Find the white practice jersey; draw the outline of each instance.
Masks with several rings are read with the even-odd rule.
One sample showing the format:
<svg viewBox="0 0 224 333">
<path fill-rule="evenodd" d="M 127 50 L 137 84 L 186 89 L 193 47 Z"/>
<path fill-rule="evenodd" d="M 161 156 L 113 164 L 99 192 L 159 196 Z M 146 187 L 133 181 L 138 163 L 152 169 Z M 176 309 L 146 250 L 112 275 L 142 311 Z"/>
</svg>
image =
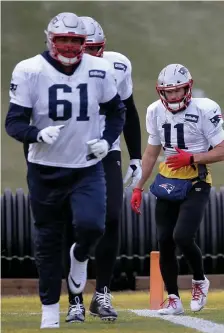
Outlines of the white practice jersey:
<svg viewBox="0 0 224 333">
<path fill-rule="evenodd" d="M 97 163 L 99 159 L 94 159 L 87 161 L 86 157 L 89 153 L 86 142 L 93 139 L 101 139 L 101 129 L 99 109 L 99 104 L 108 102 L 117 94 L 117 90 L 112 69 L 106 60 L 88 55 L 84 53 L 81 63 L 72 75 L 68 76 L 59 72 L 41 55 L 22 61 L 15 67 L 12 77 L 12 83 L 17 87 L 15 91 L 10 91 L 10 102 L 28 108 L 32 108 L 32 114 L 31 125 L 36 126 L 40 130 L 48 126 L 61 125 L 66 125 L 61 129 L 59 138 L 54 144 L 50 145 L 43 143 L 34 143 L 30 145 L 28 159 L 31 162 L 51 166 L 67 167 L 72 168 L 86 167 Z"/>
<path fill-rule="evenodd" d="M 103 56 L 103 58 L 107 60 L 110 64 L 114 72 L 114 74 L 117 86 L 118 93 L 120 96 L 121 100 L 125 100 L 131 96 L 133 92 L 132 73 L 132 68 L 130 60 L 125 56 L 124 55 L 117 52 L 108 51 L 104 51 Z M 121 150 L 120 147 L 120 136 L 114 143 L 111 149 L 109 150 Z M 103 132 L 105 121 L 105 116 L 102 116 L 102 130 Z"/>
<path fill-rule="evenodd" d="M 193 98 L 190 104 L 185 111 L 174 114 L 166 110 L 166 109 L 160 100 L 156 101 L 147 108 L 146 125 L 149 136 L 148 143 L 154 145 L 163 145 L 165 157 L 170 155 L 176 153 L 174 146 L 192 153 L 198 153 L 207 152 L 210 146 L 215 146 L 224 140 L 224 131 L 222 126 L 223 122 L 220 106 L 217 103 L 207 98 Z"/>
<path fill-rule="evenodd" d="M 160 100 L 157 101 L 150 105 L 147 110 L 146 121 L 147 132 L 149 133 L 148 143 L 152 145 L 162 145 L 165 157 L 172 155 L 177 153 L 175 147 L 182 149 L 190 153 L 200 153 L 207 152 L 211 146 L 214 147 L 222 142 L 224 138 L 223 122 L 221 110 L 218 104 L 212 100 L 207 98 L 192 98 L 191 102 L 185 110 L 174 114 L 167 110 L 166 109 Z M 167 165 L 161 162 L 160 169 L 161 173 L 165 176 L 172 177 L 176 176 L 185 178 L 186 174 L 190 175 L 189 178 L 194 177 L 191 166 L 189 170 L 185 167 L 175 171 L 171 172 Z"/>
</svg>

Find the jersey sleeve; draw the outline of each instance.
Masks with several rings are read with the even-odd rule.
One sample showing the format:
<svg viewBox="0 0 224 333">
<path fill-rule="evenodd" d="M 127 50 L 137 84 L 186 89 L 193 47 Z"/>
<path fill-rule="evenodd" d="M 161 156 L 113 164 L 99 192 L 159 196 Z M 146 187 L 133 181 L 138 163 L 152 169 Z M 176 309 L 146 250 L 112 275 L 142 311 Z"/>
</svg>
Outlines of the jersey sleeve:
<svg viewBox="0 0 224 333">
<path fill-rule="evenodd" d="M 106 103 L 116 96 L 117 92 L 117 90 L 115 78 L 113 69 L 109 68 L 108 68 L 105 73 L 105 77 L 106 78 L 102 79 L 102 93 L 100 103 Z"/>
<path fill-rule="evenodd" d="M 11 78 L 9 97 L 10 95 L 10 103 L 16 104 L 24 107 L 31 108 L 32 106 L 29 84 L 28 76 L 21 64 L 19 62 L 15 68 L 12 74 L 12 80 Z"/>
<path fill-rule="evenodd" d="M 221 109 L 219 105 L 217 103 L 213 102 L 211 106 L 207 112 L 205 114 L 203 121 L 203 132 L 209 143 L 212 147 L 214 147 L 222 142 L 224 139 L 223 119 Z"/>
<path fill-rule="evenodd" d="M 157 127 L 156 123 L 156 119 L 152 108 L 150 105 L 147 110 L 146 121 L 146 128 L 149 135 L 148 139 L 148 143 L 152 145 L 161 145 L 161 141 L 159 133 Z"/>
<path fill-rule="evenodd" d="M 125 79 L 121 81 L 118 87 L 118 93 L 123 101 L 127 99 L 132 95 L 133 91 L 132 73 L 132 67 L 130 61 L 128 61 L 126 70 L 126 74 L 124 78 Z"/>
</svg>

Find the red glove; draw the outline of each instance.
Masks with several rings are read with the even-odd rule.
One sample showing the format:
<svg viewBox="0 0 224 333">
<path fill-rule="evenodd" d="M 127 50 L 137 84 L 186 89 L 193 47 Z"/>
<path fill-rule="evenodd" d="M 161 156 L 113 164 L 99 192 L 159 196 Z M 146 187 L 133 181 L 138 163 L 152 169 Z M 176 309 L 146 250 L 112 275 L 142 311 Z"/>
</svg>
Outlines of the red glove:
<svg viewBox="0 0 224 333">
<path fill-rule="evenodd" d="M 169 166 L 168 167 L 172 169 L 172 170 L 176 170 L 182 167 L 188 166 L 193 164 L 194 162 L 193 154 L 183 151 L 183 150 L 176 147 L 175 148 L 178 153 L 179 154 L 173 155 L 168 157 L 165 163 Z"/>
<path fill-rule="evenodd" d="M 141 214 L 140 209 L 140 207 L 142 199 L 142 194 L 143 190 L 138 188 L 134 188 L 133 191 L 131 201 L 131 206 L 134 212 L 138 214 Z"/>
</svg>

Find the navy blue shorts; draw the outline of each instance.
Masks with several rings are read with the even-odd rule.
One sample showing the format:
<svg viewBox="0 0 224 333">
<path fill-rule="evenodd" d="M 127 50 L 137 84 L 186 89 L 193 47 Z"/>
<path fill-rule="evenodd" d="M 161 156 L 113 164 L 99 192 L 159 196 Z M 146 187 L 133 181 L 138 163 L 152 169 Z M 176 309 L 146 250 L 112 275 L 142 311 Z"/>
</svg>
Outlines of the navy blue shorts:
<svg viewBox="0 0 224 333">
<path fill-rule="evenodd" d="M 104 230 L 105 222 L 106 200 L 106 188 L 105 183 L 104 170 L 101 161 L 95 165 L 88 167 L 79 169 L 57 168 L 30 163 L 28 163 L 28 185 L 32 210 L 34 216 L 35 224 L 38 225 L 61 224 L 65 222 L 73 220 L 73 224 L 78 227 L 89 229 L 99 229 Z"/>
</svg>

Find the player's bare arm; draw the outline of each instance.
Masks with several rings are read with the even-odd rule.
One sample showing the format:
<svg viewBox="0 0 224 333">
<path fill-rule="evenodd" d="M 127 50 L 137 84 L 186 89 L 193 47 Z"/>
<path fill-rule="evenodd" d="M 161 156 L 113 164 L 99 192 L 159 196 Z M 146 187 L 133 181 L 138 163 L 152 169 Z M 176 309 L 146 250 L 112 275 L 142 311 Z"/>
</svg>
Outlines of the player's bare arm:
<svg viewBox="0 0 224 333">
<path fill-rule="evenodd" d="M 136 187 L 137 188 L 142 189 L 144 185 L 149 178 L 151 174 L 158 157 L 161 150 L 161 145 L 154 145 L 148 144 L 146 149 L 143 155 L 142 162 L 142 176 Z"/>
<path fill-rule="evenodd" d="M 193 154 L 193 157 L 194 163 L 201 164 L 210 164 L 222 161 L 224 161 L 224 139 L 223 141 L 208 152 L 203 153 Z"/>
</svg>

